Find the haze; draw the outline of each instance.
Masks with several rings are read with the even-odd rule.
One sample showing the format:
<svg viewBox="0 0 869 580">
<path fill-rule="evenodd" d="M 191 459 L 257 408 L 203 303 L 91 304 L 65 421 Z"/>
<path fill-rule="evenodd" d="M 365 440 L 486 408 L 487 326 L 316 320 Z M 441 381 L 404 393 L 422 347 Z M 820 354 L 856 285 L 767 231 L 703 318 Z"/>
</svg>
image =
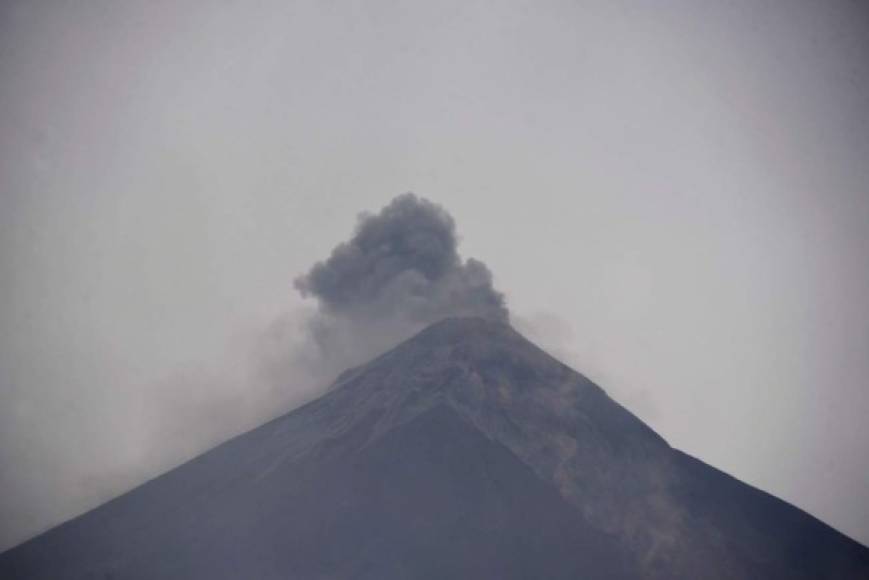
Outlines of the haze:
<svg viewBox="0 0 869 580">
<path fill-rule="evenodd" d="M 329 378 L 301 364 L 276 368 L 270 363 L 298 347 L 313 308 L 292 283 L 351 236 L 358 211 L 377 211 L 402 192 L 413 191 L 445 207 L 457 221 L 461 255 L 486 262 L 518 328 L 599 384 L 677 447 L 799 506 L 866 544 L 869 540 L 869 80 L 868 12 L 855 2 L 679 2 L 441 2 L 434 3 L 214 2 L 4 2 L 0 11 L 0 549 L 7 548 L 313 396 Z"/>
</svg>

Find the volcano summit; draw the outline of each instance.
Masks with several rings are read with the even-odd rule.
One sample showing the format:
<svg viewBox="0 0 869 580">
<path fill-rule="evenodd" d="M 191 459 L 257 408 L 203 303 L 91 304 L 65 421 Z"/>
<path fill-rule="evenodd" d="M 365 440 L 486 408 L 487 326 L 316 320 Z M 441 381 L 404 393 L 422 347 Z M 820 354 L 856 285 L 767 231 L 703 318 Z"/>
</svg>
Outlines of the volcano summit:
<svg viewBox="0 0 869 580">
<path fill-rule="evenodd" d="M 143 485 L 0 556 L 0 577 L 14 579 L 306 579 L 527 578 L 844 579 L 869 577 L 869 550 L 804 512 L 676 450 L 594 384 L 527 341 L 506 323 L 476 318 L 449 318 L 433 325 L 369 363 L 345 372 L 322 398 L 240 436 Z"/>
</svg>

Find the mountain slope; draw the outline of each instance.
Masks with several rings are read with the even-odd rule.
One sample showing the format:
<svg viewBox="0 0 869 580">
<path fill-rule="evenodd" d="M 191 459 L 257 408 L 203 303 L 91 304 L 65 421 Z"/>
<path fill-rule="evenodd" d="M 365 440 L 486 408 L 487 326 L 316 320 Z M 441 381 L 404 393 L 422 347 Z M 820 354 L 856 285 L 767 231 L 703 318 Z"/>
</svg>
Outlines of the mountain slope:
<svg viewBox="0 0 869 580">
<path fill-rule="evenodd" d="M 8 578 L 527 578 L 869 578 L 869 551 L 805 513 L 677 451 L 588 380 L 536 348 L 506 324 L 476 319 L 448 319 L 431 327 L 368 364 L 345 373 L 324 397 L 231 441 L 158 478 L 0 556 L 0 577 Z"/>
</svg>

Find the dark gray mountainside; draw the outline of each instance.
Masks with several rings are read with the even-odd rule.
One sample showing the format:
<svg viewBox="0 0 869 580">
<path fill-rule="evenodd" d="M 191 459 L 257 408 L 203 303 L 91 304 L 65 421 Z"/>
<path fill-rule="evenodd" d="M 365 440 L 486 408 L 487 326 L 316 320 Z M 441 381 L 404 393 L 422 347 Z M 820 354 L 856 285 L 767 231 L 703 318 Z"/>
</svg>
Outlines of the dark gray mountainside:
<svg viewBox="0 0 869 580">
<path fill-rule="evenodd" d="M 805 513 L 671 448 L 663 439 L 611 399 L 600 388 L 528 342 L 505 323 L 466 318 L 441 321 L 364 366 L 346 372 L 324 396 L 276 420 L 236 438 L 110 502 L 0 555 L 0 579 L 421 579 L 558 579 L 562 578 L 749 579 L 869 578 L 869 550 Z"/>
</svg>

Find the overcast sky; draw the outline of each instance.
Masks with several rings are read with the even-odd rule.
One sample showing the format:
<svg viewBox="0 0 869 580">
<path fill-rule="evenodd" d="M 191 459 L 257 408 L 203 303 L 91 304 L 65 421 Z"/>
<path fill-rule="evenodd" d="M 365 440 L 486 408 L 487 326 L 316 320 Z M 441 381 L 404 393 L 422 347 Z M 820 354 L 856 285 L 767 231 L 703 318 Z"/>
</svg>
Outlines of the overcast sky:
<svg viewBox="0 0 869 580">
<path fill-rule="evenodd" d="M 266 1 L 258 2 L 10 2 L 0 6 L 0 550 L 70 517 L 311 396 L 316 387 L 304 373 L 278 385 L 259 376 L 255 359 L 265 335 L 307 308 L 292 282 L 351 235 L 359 211 L 376 211 L 407 190 L 441 204 L 456 218 L 461 254 L 487 263 L 519 329 L 597 382 L 677 447 L 807 510 L 866 544 L 869 540 L 869 10 L 849 1 L 378 2 Z"/>
</svg>

